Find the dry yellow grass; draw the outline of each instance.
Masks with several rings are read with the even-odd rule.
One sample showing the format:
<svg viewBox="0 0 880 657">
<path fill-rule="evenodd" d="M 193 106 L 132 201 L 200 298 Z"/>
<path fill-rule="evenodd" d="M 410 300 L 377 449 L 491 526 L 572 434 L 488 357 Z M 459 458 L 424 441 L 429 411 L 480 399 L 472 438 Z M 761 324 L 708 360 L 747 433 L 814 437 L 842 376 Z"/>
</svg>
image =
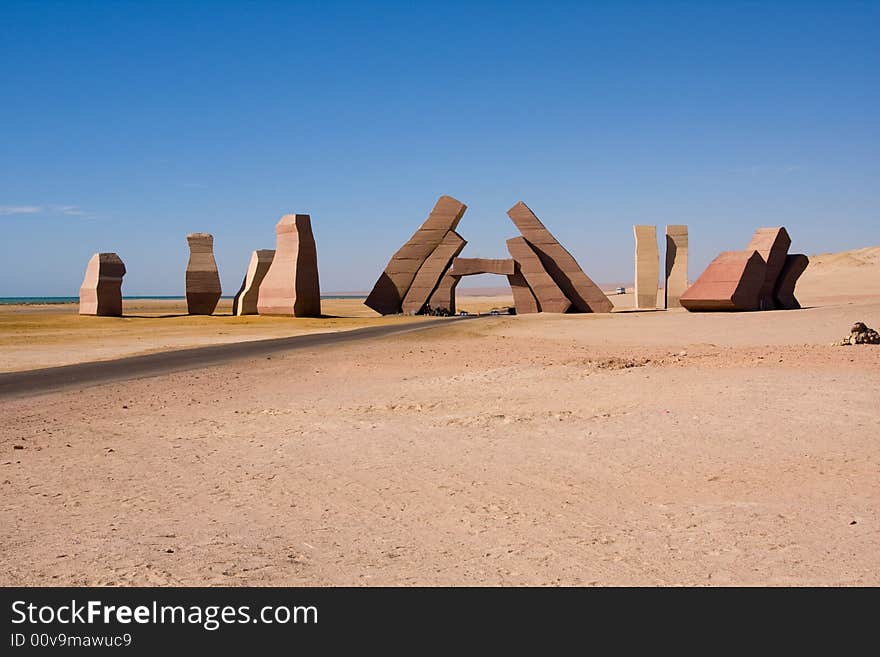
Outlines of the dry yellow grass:
<svg viewBox="0 0 880 657">
<path fill-rule="evenodd" d="M 333 332 L 392 323 L 430 321 L 432 318 L 397 316 L 382 317 L 363 305 L 361 299 L 330 299 L 323 302 L 324 318 L 306 318 L 252 316 L 236 317 L 231 315 L 231 301 L 224 299 L 213 316 L 187 316 L 183 300 L 133 300 L 125 302 L 124 318 L 78 316 L 76 303 L 50 306 L 0 306 L 0 371 L 11 371 L 68 364 L 85 361 L 110 359 L 124 356 L 213 344 L 293 336 L 311 333 Z"/>
</svg>

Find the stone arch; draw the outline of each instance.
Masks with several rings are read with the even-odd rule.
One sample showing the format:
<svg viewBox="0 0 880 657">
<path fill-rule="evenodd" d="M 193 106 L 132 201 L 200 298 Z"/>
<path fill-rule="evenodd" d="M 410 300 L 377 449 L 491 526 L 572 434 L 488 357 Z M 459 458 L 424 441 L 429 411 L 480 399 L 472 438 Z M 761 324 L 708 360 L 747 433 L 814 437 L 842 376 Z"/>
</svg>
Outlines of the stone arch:
<svg viewBox="0 0 880 657">
<path fill-rule="evenodd" d="M 507 276 L 514 297 L 517 313 L 550 312 L 610 312 L 613 304 L 583 271 L 573 257 L 555 238 L 524 202 L 519 202 L 508 211 L 508 216 L 520 232 L 520 236 L 506 240 L 511 259 L 457 258 L 466 242 L 455 230 L 468 206 L 451 197 L 441 196 L 426 220 L 411 238 L 394 254 L 365 301 L 366 305 L 383 315 L 399 313 L 420 314 L 429 306 L 455 312 L 455 289 L 461 277 L 481 273 L 494 273 Z"/>
<path fill-rule="evenodd" d="M 539 306 L 536 299 L 522 275 L 521 270 L 517 262 L 513 259 L 460 258 L 456 257 L 432 294 L 427 305 L 434 309 L 443 309 L 454 315 L 456 311 L 456 288 L 461 279 L 466 276 L 486 274 L 494 274 L 506 276 L 512 292 L 517 313 L 528 313 L 539 312 Z"/>
</svg>

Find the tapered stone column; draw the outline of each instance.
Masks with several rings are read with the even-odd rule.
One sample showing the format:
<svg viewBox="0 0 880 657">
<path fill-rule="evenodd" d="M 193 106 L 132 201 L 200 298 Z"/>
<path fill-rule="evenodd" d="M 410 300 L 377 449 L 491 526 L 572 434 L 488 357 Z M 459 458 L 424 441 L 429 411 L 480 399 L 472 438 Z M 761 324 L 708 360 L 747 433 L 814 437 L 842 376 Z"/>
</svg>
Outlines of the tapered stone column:
<svg viewBox="0 0 880 657">
<path fill-rule="evenodd" d="M 664 287 L 665 305 L 666 309 L 681 307 L 680 296 L 688 288 L 688 227 L 684 225 L 666 225 L 666 234 L 665 281 Z"/>
<path fill-rule="evenodd" d="M 281 218 L 276 227 L 276 246 L 274 258 L 259 288 L 257 307 L 259 315 L 286 315 L 298 317 L 316 317 L 321 315 L 321 306 L 316 247 L 311 225 L 310 216 L 305 214 L 289 214 Z"/>
<path fill-rule="evenodd" d="M 257 308 L 259 289 L 272 262 L 275 254 L 275 250 L 254 250 L 248 268 L 242 283 L 241 287 L 234 297 L 232 311 L 235 316 L 259 314 Z"/>
<path fill-rule="evenodd" d="M 186 272 L 186 296 L 188 313 L 192 315 L 209 315 L 213 313 L 222 294 L 220 279 L 213 253 L 213 235 L 206 233 L 192 233 L 186 236 L 190 250 L 190 254 Z"/>
<path fill-rule="evenodd" d="M 635 307 L 641 309 L 656 309 L 659 283 L 659 255 L 656 234 L 656 226 L 650 225 L 634 225 L 635 243 Z"/>
<path fill-rule="evenodd" d="M 122 298 L 121 287 L 126 270 L 125 265 L 116 253 L 95 253 L 89 261 L 79 295 L 79 314 L 84 315 L 111 316 L 122 316 Z"/>
</svg>

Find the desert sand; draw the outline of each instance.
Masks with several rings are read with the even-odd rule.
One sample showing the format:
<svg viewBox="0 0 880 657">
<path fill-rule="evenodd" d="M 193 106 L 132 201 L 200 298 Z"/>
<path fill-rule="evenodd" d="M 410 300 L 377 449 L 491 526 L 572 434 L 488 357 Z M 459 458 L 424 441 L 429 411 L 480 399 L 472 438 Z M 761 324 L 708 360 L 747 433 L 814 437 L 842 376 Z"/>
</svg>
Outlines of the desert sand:
<svg viewBox="0 0 880 657">
<path fill-rule="evenodd" d="M 259 321 L 267 318 L 142 318 L 143 329 L 118 328 L 110 318 L 85 318 L 108 333 L 75 327 L 65 312 L 22 309 L 2 313 L 0 352 L 6 369 L 27 369 L 72 349 L 68 362 L 114 356 L 100 351 L 109 342 L 120 355 L 137 330 L 154 350 L 201 343 L 207 331 L 228 331 L 229 341 L 301 331 L 339 330 L 372 322 L 435 321 L 430 330 L 64 392 L 3 401 L 0 410 L 0 584 L 317 585 L 560 585 L 880 585 L 880 411 L 880 346 L 833 346 L 857 320 L 880 326 L 880 248 L 816 257 L 797 288 L 802 310 L 733 314 L 627 311 L 632 295 L 611 296 L 619 312 L 606 315 L 489 316 L 467 321 L 354 315 L 354 308 L 323 312 L 349 316 L 343 319 Z M 505 302 L 501 296 L 472 302 L 474 313 Z"/>
</svg>

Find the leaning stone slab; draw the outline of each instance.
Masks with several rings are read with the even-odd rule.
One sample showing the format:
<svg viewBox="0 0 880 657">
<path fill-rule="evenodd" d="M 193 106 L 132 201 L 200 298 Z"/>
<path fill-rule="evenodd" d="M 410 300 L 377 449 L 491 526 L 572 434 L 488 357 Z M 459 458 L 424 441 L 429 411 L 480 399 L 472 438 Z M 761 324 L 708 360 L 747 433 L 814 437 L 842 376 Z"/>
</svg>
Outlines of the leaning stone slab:
<svg viewBox="0 0 880 657">
<path fill-rule="evenodd" d="M 664 287 L 665 305 L 666 309 L 681 307 L 680 297 L 688 287 L 688 225 L 666 225 L 665 283 Z"/>
<path fill-rule="evenodd" d="M 774 295 L 775 302 L 777 307 L 783 309 L 798 309 L 802 307 L 795 296 L 795 289 L 798 280 L 809 264 L 809 259 L 806 255 L 800 254 L 789 254 L 777 279 Z"/>
<path fill-rule="evenodd" d="M 757 251 L 725 251 L 715 258 L 692 286 L 688 288 L 680 298 L 681 305 L 690 311 L 745 311 L 758 310 L 760 306 L 760 294 L 766 272 L 766 263 Z"/>
<path fill-rule="evenodd" d="M 517 314 L 532 314 L 540 312 L 540 308 L 538 302 L 523 275 L 519 263 L 514 262 L 514 273 L 507 276 L 514 300 L 514 306 Z"/>
<path fill-rule="evenodd" d="M 417 314 L 421 313 L 436 288 L 455 258 L 462 250 L 467 243 L 456 231 L 450 230 L 441 242 L 428 257 L 419 269 L 412 283 L 403 300 L 402 309 L 405 314 Z"/>
<path fill-rule="evenodd" d="M 747 252 L 756 251 L 764 258 L 766 265 L 765 278 L 760 292 L 759 309 L 768 310 L 776 308 L 774 293 L 777 280 L 786 261 L 786 256 L 790 247 L 791 241 L 785 227 L 773 227 L 771 228 L 759 228 L 753 235 L 746 249 Z"/>
<path fill-rule="evenodd" d="M 455 290 L 462 277 L 453 275 L 449 269 L 440 281 L 437 287 L 429 298 L 428 305 L 435 309 L 445 309 L 452 315 L 456 312 L 456 297 Z"/>
<path fill-rule="evenodd" d="M 643 309 L 656 309 L 659 280 L 659 254 L 656 233 L 656 225 L 634 225 L 635 247 L 635 292 L 636 308 Z"/>
<path fill-rule="evenodd" d="M 249 265 L 241 286 L 233 300 L 232 314 L 236 316 L 251 315 L 258 314 L 257 306 L 259 289 L 272 262 L 275 254 L 275 250 L 254 250 Z"/>
<path fill-rule="evenodd" d="M 257 310 L 260 315 L 282 315 L 300 317 L 316 317 L 321 315 L 321 304 L 316 245 L 311 226 L 310 216 L 306 214 L 290 214 L 282 217 L 276 226 L 276 244 L 275 255 L 258 291 Z"/>
<path fill-rule="evenodd" d="M 217 267 L 213 252 L 213 235 L 206 233 L 192 233 L 187 236 L 190 254 L 186 270 L 186 296 L 188 313 L 192 315 L 209 315 L 213 313 L 222 294 L 221 285 Z"/>
<path fill-rule="evenodd" d="M 532 246 L 540 258 L 544 268 L 578 312 L 611 312 L 613 305 L 601 290 L 583 271 L 574 258 L 555 238 L 530 209 L 522 202 L 518 202 L 507 213 L 522 235 Z"/>
<path fill-rule="evenodd" d="M 572 307 L 571 302 L 547 271 L 536 251 L 524 237 L 517 237 L 507 240 L 506 244 L 509 252 L 520 268 L 521 274 L 535 298 L 536 298 L 539 312 L 565 313 Z"/>
<path fill-rule="evenodd" d="M 400 313 L 403 309 L 403 302 L 419 270 L 432 253 L 441 243 L 449 231 L 454 231 L 467 208 L 464 204 L 449 196 L 441 196 L 425 221 L 412 237 L 394 254 L 364 303 L 369 307 L 383 315 Z"/>
<path fill-rule="evenodd" d="M 125 265 L 116 253 L 95 253 L 89 261 L 79 295 L 79 314 L 84 315 L 109 316 L 122 316 L 122 298 L 121 287 L 126 270 Z"/>
</svg>

